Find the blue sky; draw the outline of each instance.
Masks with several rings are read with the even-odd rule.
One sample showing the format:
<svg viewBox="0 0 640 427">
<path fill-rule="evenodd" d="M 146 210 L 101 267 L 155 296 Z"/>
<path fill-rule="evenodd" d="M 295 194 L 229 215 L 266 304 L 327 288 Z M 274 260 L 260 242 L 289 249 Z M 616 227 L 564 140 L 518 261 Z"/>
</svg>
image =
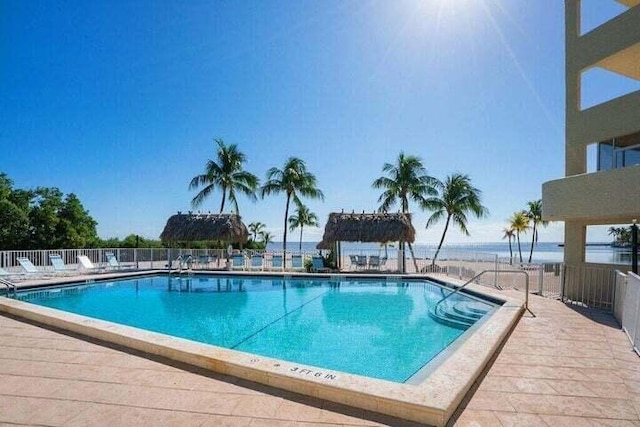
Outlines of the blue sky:
<svg viewBox="0 0 640 427">
<path fill-rule="evenodd" d="M 263 179 L 267 168 L 282 165 L 288 156 L 301 157 L 316 176 L 327 200 L 307 202 L 323 224 L 329 211 L 374 211 L 379 193 L 370 187 L 385 162 L 392 162 L 400 151 L 421 157 L 430 174 L 441 179 L 454 172 L 469 173 L 491 214 L 486 220 L 470 222 L 470 239 L 451 232 L 446 242 L 499 241 L 508 216 L 541 196 L 541 183 L 564 175 L 564 4 L 553 0 L 262 1 L 190 1 L 186 6 L 160 1 L 29 2 L 0 0 L 0 169 L 14 180 L 17 187 L 55 186 L 76 194 L 97 221 L 100 237 L 123 237 L 131 232 L 156 239 L 170 214 L 189 210 L 194 192 L 187 189 L 191 177 L 203 172 L 206 159 L 215 157 L 214 137 L 236 144 L 248 157 L 247 169 Z M 262 221 L 281 240 L 285 196 L 273 196 L 255 203 L 241 197 L 240 210 L 245 222 Z M 597 72 L 590 74 L 588 104 L 619 91 L 625 92 L 631 84 Z M 585 17 L 585 29 L 623 9 L 616 2 L 584 0 L 590 7 Z M 424 230 L 427 212 L 414 213 L 419 242 L 437 243 L 442 226 Z M 562 241 L 562 224 L 553 224 L 540 234 L 543 241 Z M 201 209 L 217 211 L 221 195 L 215 194 Z M 308 231 L 305 240 L 320 240 L 322 229 Z"/>
</svg>

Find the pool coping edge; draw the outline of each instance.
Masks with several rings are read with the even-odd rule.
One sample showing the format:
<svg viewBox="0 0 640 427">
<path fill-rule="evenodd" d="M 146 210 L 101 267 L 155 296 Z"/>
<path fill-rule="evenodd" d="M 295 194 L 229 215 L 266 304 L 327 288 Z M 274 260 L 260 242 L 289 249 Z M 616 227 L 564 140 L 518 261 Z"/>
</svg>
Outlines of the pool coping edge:
<svg viewBox="0 0 640 427">
<path fill-rule="evenodd" d="M 0 298 L 0 311 L 39 323 L 154 355 L 228 375 L 321 399 L 418 422 L 441 426 L 446 423 L 524 311 L 521 301 L 500 295 L 504 303 L 450 356 L 439 365 L 422 383 L 415 385 L 398 383 L 293 363 L 223 348 L 61 311 L 7 298 Z"/>
</svg>

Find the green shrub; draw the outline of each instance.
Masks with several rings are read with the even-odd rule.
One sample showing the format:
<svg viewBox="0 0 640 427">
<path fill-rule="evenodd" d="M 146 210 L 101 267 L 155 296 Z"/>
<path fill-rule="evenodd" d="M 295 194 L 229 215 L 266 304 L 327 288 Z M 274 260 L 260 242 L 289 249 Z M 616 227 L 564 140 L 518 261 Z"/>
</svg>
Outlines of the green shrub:
<svg viewBox="0 0 640 427">
<path fill-rule="evenodd" d="M 305 257 L 303 265 L 306 272 L 310 273 L 313 267 L 313 263 L 311 259 L 312 258 Z"/>
</svg>

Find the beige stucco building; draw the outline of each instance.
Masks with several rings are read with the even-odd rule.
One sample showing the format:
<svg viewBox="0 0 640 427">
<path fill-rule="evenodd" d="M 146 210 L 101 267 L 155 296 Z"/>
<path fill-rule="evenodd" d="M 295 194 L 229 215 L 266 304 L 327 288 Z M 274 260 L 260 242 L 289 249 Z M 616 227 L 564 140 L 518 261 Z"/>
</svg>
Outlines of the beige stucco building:
<svg viewBox="0 0 640 427">
<path fill-rule="evenodd" d="M 590 225 L 630 224 L 634 218 L 640 222 L 640 91 L 635 91 L 588 108 L 581 108 L 582 80 L 584 72 L 596 67 L 640 81 L 640 0 L 618 0 L 627 10 L 584 34 L 581 30 L 581 13 L 582 5 L 580 0 L 565 0 L 566 48 L 566 138 L 565 177 L 544 183 L 542 187 L 544 220 L 565 222 L 565 262 L 569 265 L 579 265 L 585 262 L 586 227 Z M 596 153 L 597 163 L 593 171 L 587 171 L 588 146 Z"/>
</svg>

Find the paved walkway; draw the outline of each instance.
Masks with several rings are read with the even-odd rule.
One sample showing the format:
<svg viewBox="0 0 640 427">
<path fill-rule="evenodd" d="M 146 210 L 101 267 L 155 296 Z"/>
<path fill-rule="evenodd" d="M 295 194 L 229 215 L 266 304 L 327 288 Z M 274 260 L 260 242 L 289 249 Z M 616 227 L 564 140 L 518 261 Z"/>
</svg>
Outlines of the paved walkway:
<svg viewBox="0 0 640 427">
<path fill-rule="evenodd" d="M 47 425 L 96 425 L 263 426 L 412 425 L 366 412 L 182 366 L 174 366 L 117 348 L 111 348 L 0 315 L 0 424 Z M 640 426 L 640 360 L 611 316 L 592 312 L 580 313 L 554 300 L 532 297 L 531 307 L 536 316 L 524 315 L 486 374 L 468 395 L 451 424 L 465 426 Z"/>
<path fill-rule="evenodd" d="M 640 360 L 623 331 L 612 316 L 598 311 L 573 309 L 558 301 L 533 296 L 529 304 L 536 318 L 527 313 L 521 319 L 485 376 L 474 388 L 458 411 L 457 426 L 633 426 L 640 426 Z"/>
</svg>

